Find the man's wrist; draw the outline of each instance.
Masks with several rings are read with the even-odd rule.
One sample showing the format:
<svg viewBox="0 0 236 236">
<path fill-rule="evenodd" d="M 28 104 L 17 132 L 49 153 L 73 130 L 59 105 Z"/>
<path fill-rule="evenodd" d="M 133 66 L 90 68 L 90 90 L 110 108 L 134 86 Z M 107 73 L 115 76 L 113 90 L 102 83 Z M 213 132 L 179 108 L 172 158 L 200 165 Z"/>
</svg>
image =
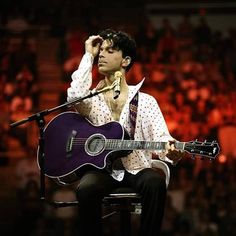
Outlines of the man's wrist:
<svg viewBox="0 0 236 236">
<path fill-rule="evenodd" d="M 94 59 L 94 57 L 92 53 L 88 51 L 86 51 L 85 54 L 89 56 L 93 59 Z"/>
</svg>

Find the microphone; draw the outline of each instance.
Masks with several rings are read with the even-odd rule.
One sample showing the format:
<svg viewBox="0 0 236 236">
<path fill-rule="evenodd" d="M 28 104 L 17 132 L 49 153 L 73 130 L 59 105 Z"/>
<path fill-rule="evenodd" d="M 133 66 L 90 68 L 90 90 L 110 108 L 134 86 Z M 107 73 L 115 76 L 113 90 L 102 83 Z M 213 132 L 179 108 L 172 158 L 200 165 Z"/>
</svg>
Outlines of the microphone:
<svg viewBox="0 0 236 236">
<path fill-rule="evenodd" d="M 121 84 L 122 73 L 120 71 L 116 71 L 114 75 L 115 80 L 115 84 L 113 92 L 113 98 L 116 99 L 118 98 L 120 94 L 121 88 L 120 84 Z"/>
</svg>

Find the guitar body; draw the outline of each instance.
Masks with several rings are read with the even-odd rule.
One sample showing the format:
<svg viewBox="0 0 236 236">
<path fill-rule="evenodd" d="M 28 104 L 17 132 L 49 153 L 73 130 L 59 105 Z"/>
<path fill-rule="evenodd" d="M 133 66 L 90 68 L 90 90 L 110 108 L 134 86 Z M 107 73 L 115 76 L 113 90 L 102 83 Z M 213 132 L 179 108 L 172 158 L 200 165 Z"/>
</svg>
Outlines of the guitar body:
<svg viewBox="0 0 236 236">
<path fill-rule="evenodd" d="M 127 138 L 127 134 L 123 127 L 117 122 L 113 122 L 100 126 L 95 126 L 82 116 L 75 112 L 64 112 L 55 117 L 49 122 L 44 131 L 44 163 L 45 175 L 52 178 L 70 179 L 71 176 L 82 174 L 83 171 L 94 167 L 97 169 L 104 169 L 107 163 L 107 159 L 109 156 L 118 157 L 127 155 L 131 151 L 122 151 L 106 150 L 105 145 L 106 139 L 122 139 Z M 39 156 L 38 154 L 38 163 L 40 163 Z M 73 179 L 68 182 L 74 182 L 74 177 Z"/>
</svg>

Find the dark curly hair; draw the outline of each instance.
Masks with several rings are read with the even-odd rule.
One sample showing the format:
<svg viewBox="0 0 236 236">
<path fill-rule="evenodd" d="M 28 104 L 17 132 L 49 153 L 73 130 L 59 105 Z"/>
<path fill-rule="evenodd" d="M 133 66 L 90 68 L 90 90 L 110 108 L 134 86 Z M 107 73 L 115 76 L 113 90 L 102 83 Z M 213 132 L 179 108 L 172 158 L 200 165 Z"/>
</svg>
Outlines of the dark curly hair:
<svg viewBox="0 0 236 236">
<path fill-rule="evenodd" d="M 116 31 L 111 29 L 107 29 L 102 31 L 98 34 L 105 40 L 110 40 L 112 43 L 112 48 L 117 50 L 121 50 L 122 52 L 122 56 L 123 58 L 127 57 L 127 56 L 131 58 L 131 60 L 130 64 L 126 67 L 126 71 L 127 71 L 131 68 L 133 64 L 136 59 L 136 43 L 134 39 L 126 33 L 121 31 Z"/>
</svg>

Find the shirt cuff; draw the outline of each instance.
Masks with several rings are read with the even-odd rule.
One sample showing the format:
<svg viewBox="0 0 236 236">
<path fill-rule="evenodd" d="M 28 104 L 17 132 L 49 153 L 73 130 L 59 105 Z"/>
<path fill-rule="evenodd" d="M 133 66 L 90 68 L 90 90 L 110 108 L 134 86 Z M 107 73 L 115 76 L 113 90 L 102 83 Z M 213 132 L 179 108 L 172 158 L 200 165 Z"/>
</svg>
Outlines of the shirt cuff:
<svg viewBox="0 0 236 236">
<path fill-rule="evenodd" d="M 91 54 L 93 53 L 87 52 L 86 51 L 84 55 L 87 57 L 88 57 L 93 61 L 94 60 L 94 56 Z"/>
</svg>

